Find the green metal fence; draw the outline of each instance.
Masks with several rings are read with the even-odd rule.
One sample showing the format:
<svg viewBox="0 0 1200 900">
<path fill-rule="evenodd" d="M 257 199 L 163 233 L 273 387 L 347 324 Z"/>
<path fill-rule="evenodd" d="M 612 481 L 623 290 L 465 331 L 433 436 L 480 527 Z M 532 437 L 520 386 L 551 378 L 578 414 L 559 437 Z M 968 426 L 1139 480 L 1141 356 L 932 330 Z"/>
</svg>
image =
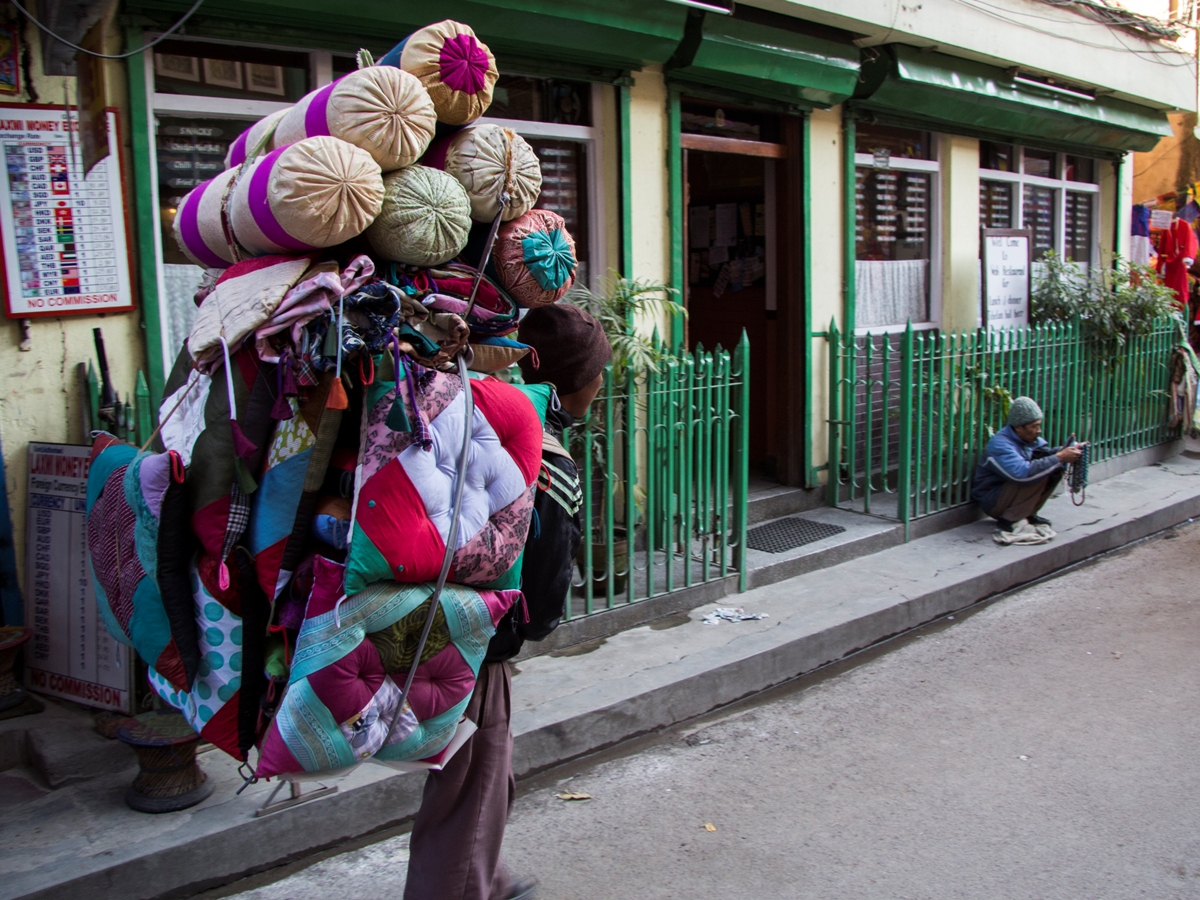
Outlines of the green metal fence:
<svg viewBox="0 0 1200 900">
<path fill-rule="evenodd" d="M 1002 426 L 1005 397 L 1033 396 L 1045 411 L 1044 434 L 1051 443 L 1063 443 L 1070 435 L 1091 443 L 1090 460 L 1097 461 L 1163 443 L 1178 435 L 1168 428 L 1168 362 L 1172 350 L 1182 338 L 1178 321 L 1164 319 L 1148 334 L 1131 338 L 1121 350 L 1084 339 L 1079 322 L 1042 324 L 1021 330 L 951 334 L 915 331 L 910 325 L 903 333 L 861 336 L 840 334 L 835 323 L 830 329 L 829 502 L 893 516 L 905 521 L 969 502 L 971 473 L 992 431 Z"/>
<path fill-rule="evenodd" d="M 573 427 L 568 444 L 579 465 L 583 499 L 584 537 L 566 617 L 575 618 L 735 574 L 745 589 L 746 567 L 745 545 L 748 480 L 747 451 L 749 344 L 745 335 L 732 352 L 719 348 L 670 357 L 657 371 L 606 371 L 604 385 L 585 420 Z"/>
</svg>

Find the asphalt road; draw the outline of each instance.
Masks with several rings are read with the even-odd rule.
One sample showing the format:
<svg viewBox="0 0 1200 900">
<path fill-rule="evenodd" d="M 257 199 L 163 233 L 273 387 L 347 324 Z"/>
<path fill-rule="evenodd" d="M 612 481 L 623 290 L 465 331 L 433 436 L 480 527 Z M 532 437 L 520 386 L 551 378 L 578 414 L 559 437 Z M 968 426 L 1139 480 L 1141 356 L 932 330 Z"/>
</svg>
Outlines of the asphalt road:
<svg viewBox="0 0 1200 900">
<path fill-rule="evenodd" d="M 808 679 L 723 715 L 643 741 L 622 755 L 564 770 L 523 785 L 506 834 L 506 856 L 515 871 L 540 877 L 542 898 L 754 898 L 771 898 L 1123 900 L 1127 898 L 1200 898 L 1200 525 L 1196 524 L 999 600 L 976 613 L 934 626 L 831 677 Z M 402 895 L 408 835 L 402 834 L 313 863 L 263 887 L 263 876 L 222 892 L 244 900 L 375 900 Z M 563 791 L 590 793 L 591 800 L 560 801 Z"/>
</svg>

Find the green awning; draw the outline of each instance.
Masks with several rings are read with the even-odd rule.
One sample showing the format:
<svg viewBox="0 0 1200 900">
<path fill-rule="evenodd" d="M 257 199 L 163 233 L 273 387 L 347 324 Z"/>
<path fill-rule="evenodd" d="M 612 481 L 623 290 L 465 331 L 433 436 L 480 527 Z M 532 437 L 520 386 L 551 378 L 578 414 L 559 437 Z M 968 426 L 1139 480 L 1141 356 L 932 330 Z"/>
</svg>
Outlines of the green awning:
<svg viewBox="0 0 1200 900">
<path fill-rule="evenodd" d="M 691 16 L 682 45 L 666 67 L 669 80 L 771 99 L 805 107 L 829 107 L 851 96 L 859 76 L 859 50 L 853 45 L 715 14 Z"/>
<path fill-rule="evenodd" d="M 1172 132 L 1164 112 L 1111 98 L 1089 99 L 1014 81 L 1007 71 L 981 63 L 900 45 L 889 45 L 863 65 L 863 80 L 855 94 L 854 108 L 876 112 L 885 117 L 905 119 L 929 129 L 951 131 L 1011 141 L 1090 151 L 1147 151 Z"/>
<path fill-rule="evenodd" d="M 669 59 L 683 37 L 688 8 L 661 0 L 438 0 L 437 4 L 384 0 L 208 0 L 188 23 L 186 35 L 258 41 L 346 51 L 365 47 L 380 55 L 416 29 L 448 17 L 469 24 L 494 52 L 502 71 L 555 72 L 563 77 L 590 73 L 603 78 Z M 153 27 L 175 21 L 190 4 L 184 0 L 125 0 L 123 11 Z"/>
</svg>

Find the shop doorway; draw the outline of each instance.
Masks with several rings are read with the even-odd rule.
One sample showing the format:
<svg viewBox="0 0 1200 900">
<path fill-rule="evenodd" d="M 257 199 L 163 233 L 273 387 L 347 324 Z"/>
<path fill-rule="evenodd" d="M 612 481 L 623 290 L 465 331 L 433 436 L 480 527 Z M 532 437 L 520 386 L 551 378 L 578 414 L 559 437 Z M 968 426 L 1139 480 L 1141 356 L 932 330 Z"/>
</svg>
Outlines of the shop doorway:
<svg viewBox="0 0 1200 900">
<path fill-rule="evenodd" d="M 800 238 L 799 120 L 750 110 L 687 102 L 682 108 L 686 271 L 684 301 L 688 311 L 685 327 L 688 349 L 735 348 L 744 329 L 750 340 L 750 462 L 753 479 L 803 486 L 803 417 L 803 342 L 795 332 L 803 327 L 802 255 L 794 249 Z"/>
</svg>

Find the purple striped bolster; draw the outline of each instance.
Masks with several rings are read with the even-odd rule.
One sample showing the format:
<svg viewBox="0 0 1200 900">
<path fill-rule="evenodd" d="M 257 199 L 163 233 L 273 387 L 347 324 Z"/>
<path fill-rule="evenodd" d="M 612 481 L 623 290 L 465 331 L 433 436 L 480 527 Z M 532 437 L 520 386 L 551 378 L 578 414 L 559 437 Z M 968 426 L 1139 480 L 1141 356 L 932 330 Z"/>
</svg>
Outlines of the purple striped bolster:
<svg viewBox="0 0 1200 900">
<path fill-rule="evenodd" d="M 327 110 L 331 95 L 340 78 L 321 89 L 313 98 L 305 112 L 305 137 L 330 136 L 330 132 L 327 121 Z"/>
<path fill-rule="evenodd" d="M 289 235 L 278 222 L 270 208 L 268 198 L 268 187 L 272 168 L 279 156 L 289 148 L 285 147 L 271 152 L 261 159 L 255 166 L 250 178 L 248 190 L 248 203 L 254 221 L 266 238 L 284 249 L 299 252 L 306 252 L 316 248 Z"/>
<path fill-rule="evenodd" d="M 246 147 L 250 128 L 246 129 L 237 137 L 231 146 L 229 152 L 229 167 L 231 168 L 239 165 L 246 160 Z"/>
<path fill-rule="evenodd" d="M 206 245 L 200 232 L 198 224 L 198 208 L 203 195 L 214 181 L 210 179 L 191 191 L 185 198 L 177 214 L 180 218 L 180 234 L 186 247 L 200 262 L 209 267 L 225 268 L 230 264 L 221 258 Z"/>
</svg>

